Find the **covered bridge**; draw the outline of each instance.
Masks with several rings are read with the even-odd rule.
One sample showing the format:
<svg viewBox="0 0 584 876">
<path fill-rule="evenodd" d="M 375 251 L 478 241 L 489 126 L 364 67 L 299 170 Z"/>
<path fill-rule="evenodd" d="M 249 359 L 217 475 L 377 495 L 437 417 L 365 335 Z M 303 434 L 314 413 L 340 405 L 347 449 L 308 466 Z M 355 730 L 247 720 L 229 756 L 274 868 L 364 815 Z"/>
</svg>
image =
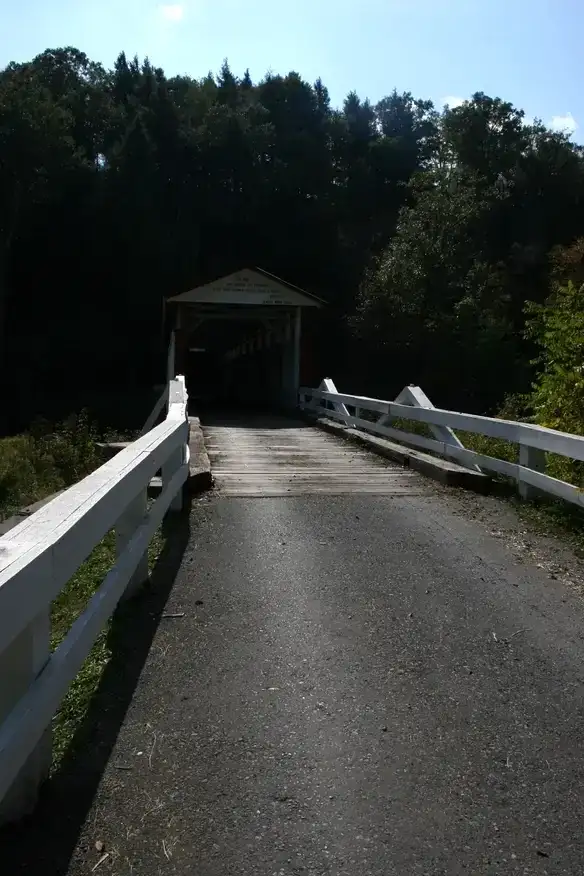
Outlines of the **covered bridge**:
<svg viewBox="0 0 584 876">
<path fill-rule="evenodd" d="M 166 300 L 166 323 L 171 332 L 168 374 L 185 373 L 190 397 L 201 401 L 292 406 L 296 405 L 298 386 L 314 382 L 320 373 L 315 354 L 318 330 L 317 313 L 324 303 L 321 299 L 259 268 L 245 268 Z"/>
</svg>

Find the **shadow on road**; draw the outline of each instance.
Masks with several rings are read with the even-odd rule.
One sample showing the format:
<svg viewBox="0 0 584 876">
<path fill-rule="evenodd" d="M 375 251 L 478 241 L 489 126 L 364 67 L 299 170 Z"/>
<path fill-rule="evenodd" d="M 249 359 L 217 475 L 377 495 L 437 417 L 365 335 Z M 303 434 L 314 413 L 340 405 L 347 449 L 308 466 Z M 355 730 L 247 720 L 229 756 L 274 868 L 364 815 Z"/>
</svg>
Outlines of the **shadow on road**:
<svg viewBox="0 0 584 876">
<path fill-rule="evenodd" d="M 187 500 L 183 513 L 171 517 L 163 526 L 165 544 L 149 582 L 138 596 L 120 606 L 113 619 L 108 639 L 112 654 L 86 715 L 57 771 L 45 785 L 35 812 L 18 824 L 0 829 L 0 871 L 8 876 L 23 871 L 29 876 L 44 876 L 65 873 L 133 695 L 171 590 L 189 538 L 189 504 Z"/>
</svg>

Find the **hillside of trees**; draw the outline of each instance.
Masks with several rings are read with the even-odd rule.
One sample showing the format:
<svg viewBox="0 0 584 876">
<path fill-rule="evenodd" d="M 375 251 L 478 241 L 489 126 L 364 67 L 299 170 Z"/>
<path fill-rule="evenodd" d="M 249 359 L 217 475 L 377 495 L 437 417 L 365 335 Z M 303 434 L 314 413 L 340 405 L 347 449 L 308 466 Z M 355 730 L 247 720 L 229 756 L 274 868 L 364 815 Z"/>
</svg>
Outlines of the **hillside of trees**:
<svg viewBox="0 0 584 876">
<path fill-rule="evenodd" d="M 574 242 L 584 235 L 584 156 L 581 148 L 537 121 L 527 125 L 522 111 L 501 99 L 479 93 L 458 108 L 437 108 L 429 101 L 393 91 L 374 105 L 351 92 L 340 109 L 333 108 L 324 82 L 306 83 L 298 73 L 269 74 L 255 84 L 247 73 L 238 79 L 225 62 L 218 75 L 167 77 L 161 69 L 121 54 L 110 71 L 74 48 L 48 50 L 27 64 L 11 64 L 0 73 L 0 355 L 6 429 L 21 429 L 38 413 L 59 417 L 98 400 L 115 386 L 127 398 L 160 381 L 162 299 L 240 267 L 257 265 L 323 297 L 329 304 L 322 341 L 329 373 L 344 390 L 389 396 L 408 382 L 420 383 L 436 404 L 483 412 L 496 411 L 508 395 L 528 392 L 543 367 L 533 363 L 557 301 L 560 288 L 575 300 L 582 277 L 582 246 Z"/>
</svg>

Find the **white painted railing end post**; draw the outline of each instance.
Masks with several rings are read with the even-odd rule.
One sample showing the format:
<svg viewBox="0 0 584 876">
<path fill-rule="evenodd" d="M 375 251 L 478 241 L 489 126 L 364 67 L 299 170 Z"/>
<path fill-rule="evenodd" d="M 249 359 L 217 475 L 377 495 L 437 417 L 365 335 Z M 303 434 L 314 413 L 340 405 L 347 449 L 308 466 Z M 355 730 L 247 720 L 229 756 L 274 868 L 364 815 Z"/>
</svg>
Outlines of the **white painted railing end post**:
<svg viewBox="0 0 584 876">
<path fill-rule="evenodd" d="M 162 468 L 162 479 L 163 487 L 169 483 L 173 477 L 183 466 L 188 465 L 188 449 L 189 427 L 188 421 L 184 422 L 184 440 L 170 455 L 166 463 Z M 183 488 L 181 488 L 174 497 L 171 502 L 169 508 L 169 512 L 180 512 L 183 507 Z"/>
<path fill-rule="evenodd" d="M 47 664 L 50 656 L 50 615 L 48 605 L 12 642 L 0 655 L 0 726 Z M 39 728 L 39 741 L 18 773 L 10 788 L 0 802 L 0 824 L 13 822 L 32 812 L 36 804 L 40 787 L 49 774 L 52 757 L 52 731 L 50 726 Z"/>
<path fill-rule="evenodd" d="M 147 512 L 147 491 L 145 487 L 129 504 L 115 526 L 116 540 L 116 551 L 118 559 L 133 536 L 140 525 L 144 522 Z M 127 585 L 124 595 L 124 599 L 132 597 L 148 579 L 148 555 L 147 550 L 140 558 L 136 568 Z"/>
<path fill-rule="evenodd" d="M 188 418 L 188 397 L 184 375 L 179 375 L 169 383 L 168 412 L 168 419 L 173 419 L 181 424 L 181 442 L 169 456 L 162 468 L 162 477 L 163 489 L 181 468 L 189 466 L 190 455 L 189 442 L 190 429 Z M 183 507 L 183 498 L 184 488 L 180 488 L 169 505 L 169 512 L 180 512 Z"/>
<path fill-rule="evenodd" d="M 418 386 L 414 384 L 408 384 L 396 398 L 394 403 L 410 405 L 416 407 L 432 410 L 434 406 L 424 391 Z M 451 428 L 445 425 L 428 423 L 430 430 L 435 438 L 445 445 L 451 447 L 461 450 L 465 449 L 463 443 Z M 391 418 L 389 414 L 380 419 L 379 425 L 389 425 Z M 480 468 L 476 465 L 471 465 L 470 468 L 480 473 Z"/>
<path fill-rule="evenodd" d="M 333 410 L 343 415 L 343 416 L 347 425 L 351 422 L 351 417 L 345 403 L 339 403 L 331 400 Z M 338 394 L 338 391 L 334 382 L 331 378 L 325 378 L 320 385 L 320 389 L 332 394 Z M 327 406 L 328 408 L 328 401 Z"/>
<path fill-rule="evenodd" d="M 546 467 L 546 451 L 524 444 L 519 444 L 519 465 L 537 472 L 545 473 Z M 542 495 L 541 490 L 522 480 L 522 471 L 520 467 L 518 470 L 518 490 L 521 497 L 525 500 L 532 500 L 537 498 Z"/>
</svg>

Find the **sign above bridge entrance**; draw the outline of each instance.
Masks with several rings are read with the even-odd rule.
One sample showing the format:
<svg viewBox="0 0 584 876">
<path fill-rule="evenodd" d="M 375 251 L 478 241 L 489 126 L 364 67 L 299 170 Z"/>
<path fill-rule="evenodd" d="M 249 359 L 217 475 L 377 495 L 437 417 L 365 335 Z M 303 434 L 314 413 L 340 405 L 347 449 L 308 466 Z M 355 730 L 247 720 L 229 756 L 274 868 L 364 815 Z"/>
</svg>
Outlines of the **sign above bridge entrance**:
<svg viewBox="0 0 584 876">
<path fill-rule="evenodd" d="M 186 304 L 205 304 L 251 306 L 318 307 L 323 306 L 324 302 L 315 296 L 260 269 L 242 269 L 241 270 L 168 299 L 169 303 Z"/>
</svg>

